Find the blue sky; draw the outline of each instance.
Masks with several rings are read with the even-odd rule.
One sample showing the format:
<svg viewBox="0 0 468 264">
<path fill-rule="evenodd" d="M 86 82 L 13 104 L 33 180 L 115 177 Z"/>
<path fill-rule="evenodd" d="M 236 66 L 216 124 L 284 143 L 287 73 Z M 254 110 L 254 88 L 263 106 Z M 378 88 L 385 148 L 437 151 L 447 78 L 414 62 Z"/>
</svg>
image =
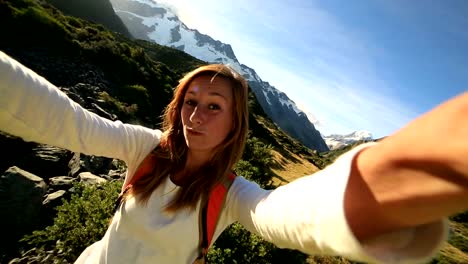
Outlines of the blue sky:
<svg viewBox="0 0 468 264">
<path fill-rule="evenodd" d="M 318 1 L 304 0 L 273 1 L 241 0 L 234 1 L 200 0 L 163 0 L 158 3 L 170 2 L 182 21 L 190 27 L 232 46 L 239 61 L 255 69 L 261 78 L 285 93 L 308 114 L 322 134 L 344 134 L 359 130 L 368 130 L 377 138 L 391 134 L 413 119 L 452 97 L 468 90 L 468 1 L 460 0 L 441 1 L 403 0 Z"/>
</svg>

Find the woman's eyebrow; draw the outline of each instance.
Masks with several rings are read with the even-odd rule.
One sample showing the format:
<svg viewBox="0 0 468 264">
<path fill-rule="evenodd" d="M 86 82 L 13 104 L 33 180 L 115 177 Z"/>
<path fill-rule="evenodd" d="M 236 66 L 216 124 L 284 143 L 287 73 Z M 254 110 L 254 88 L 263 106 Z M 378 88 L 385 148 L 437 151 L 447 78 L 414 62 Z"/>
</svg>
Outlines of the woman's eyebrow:
<svg viewBox="0 0 468 264">
<path fill-rule="evenodd" d="M 220 97 L 225 100 L 228 101 L 226 96 L 225 96 L 222 94 L 218 92 L 209 92 L 208 95 L 211 96 L 216 96 Z M 196 91 L 188 91 L 187 94 L 194 95 L 194 96 L 198 94 L 197 93 Z"/>
<path fill-rule="evenodd" d="M 223 94 L 216 92 L 210 92 L 209 95 L 214 96 L 218 96 L 222 98 L 227 101 L 227 99 Z"/>
</svg>

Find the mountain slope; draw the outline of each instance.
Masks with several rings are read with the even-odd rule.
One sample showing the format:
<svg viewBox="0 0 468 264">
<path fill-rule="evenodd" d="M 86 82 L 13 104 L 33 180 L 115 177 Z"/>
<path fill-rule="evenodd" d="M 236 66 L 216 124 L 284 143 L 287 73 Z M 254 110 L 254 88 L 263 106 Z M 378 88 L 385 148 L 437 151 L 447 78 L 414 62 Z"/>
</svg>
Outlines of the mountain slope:
<svg viewBox="0 0 468 264">
<path fill-rule="evenodd" d="M 240 63 L 237 59 L 231 46 L 214 39 L 207 35 L 202 34 L 198 31 L 187 27 L 174 13 L 150 0 L 111 0 L 116 12 L 128 28 L 132 35 L 137 38 L 155 42 L 159 44 L 179 49 L 197 58 L 210 63 L 221 63 L 229 65 L 239 72 L 248 80 L 249 84 L 265 112 L 282 129 L 308 147 L 320 151 L 327 151 L 328 147 L 320 134 L 306 116 L 285 93 L 281 92 L 277 89 L 261 79 L 252 68 Z"/>
<path fill-rule="evenodd" d="M 80 17 L 86 20 L 101 24 L 113 31 L 122 34 L 130 39 L 132 37 L 130 33 L 124 24 L 121 20 L 115 13 L 109 0 L 81 0 L 77 1 L 61 0 L 46 0 L 56 7 L 61 10 L 65 14 L 73 16 Z"/>
</svg>

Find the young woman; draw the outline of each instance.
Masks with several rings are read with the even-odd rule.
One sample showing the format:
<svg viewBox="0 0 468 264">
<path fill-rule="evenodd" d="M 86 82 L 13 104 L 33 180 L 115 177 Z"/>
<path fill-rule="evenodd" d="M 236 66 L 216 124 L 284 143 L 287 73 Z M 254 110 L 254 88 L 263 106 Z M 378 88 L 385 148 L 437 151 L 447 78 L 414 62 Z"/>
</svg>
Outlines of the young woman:
<svg viewBox="0 0 468 264">
<path fill-rule="evenodd" d="M 84 109 L 69 99 L 53 85 L 5 54 L 0 52 L 0 129 L 28 140 L 54 145 L 78 152 L 121 159 L 129 165 L 124 183 L 130 182 L 139 166 L 150 154 L 153 159 L 153 170 L 133 184 L 103 238 L 86 249 L 75 263 L 193 263 L 199 255 L 199 212 L 208 193 L 216 184 L 223 182 L 241 156 L 247 134 L 247 83 L 241 76 L 228 67 L 221 65 L 210 65 L 201 67 L 188 74 L 180 81 L 172 101 L 166 109 L 163 131 L 107 120 Z M 237 220 L 248 229 L 281 247 L 292 248 L 311 254 L 338 255 L 364 262 L 393 263 L 421 263 L 429 260 L 441 246 L 447 235 L 446 216 L 468 209 L 468 121 L 468 94 L 464 94 L 440 106 L 419 118 L 381 143 L 361 145 L 340 157 L 334 164 L 313 175 L 304 177 L 272 191 L 267 191 L 239 176 L 235 178 L 228 192 L 214 235 L 213 242 L 227 226 Z"/>
</svg>

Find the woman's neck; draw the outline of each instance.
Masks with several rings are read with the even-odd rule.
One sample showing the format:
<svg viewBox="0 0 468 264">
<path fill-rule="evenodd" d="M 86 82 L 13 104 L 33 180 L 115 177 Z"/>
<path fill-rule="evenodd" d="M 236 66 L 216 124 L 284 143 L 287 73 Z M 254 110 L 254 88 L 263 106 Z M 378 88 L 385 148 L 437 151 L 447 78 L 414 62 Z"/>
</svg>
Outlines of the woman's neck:
<svg viewBox="0 0 468 264">
<path fill-rule="evenodd" d="M 184 168 L 170 177 L 173 182 L 177 185 L 183 185 L 188 181 L 191 174 L 190 172 L 196 171 L 201 167 L 207 163 L 212 157 L 212 153 L 203 152 L 199 152 L 195 153 L 189 150 L 187 154 L 187 157 Z"/>
<path fill-rule="evenodd" d="M 212 152 L 194 152 L 189 150 L 187 154 L 186 164 L 185 162 L 184 170 L 196 170 L 201 167 L 209 161 L 210 161 L 213 155 Z"/>
</svg>

